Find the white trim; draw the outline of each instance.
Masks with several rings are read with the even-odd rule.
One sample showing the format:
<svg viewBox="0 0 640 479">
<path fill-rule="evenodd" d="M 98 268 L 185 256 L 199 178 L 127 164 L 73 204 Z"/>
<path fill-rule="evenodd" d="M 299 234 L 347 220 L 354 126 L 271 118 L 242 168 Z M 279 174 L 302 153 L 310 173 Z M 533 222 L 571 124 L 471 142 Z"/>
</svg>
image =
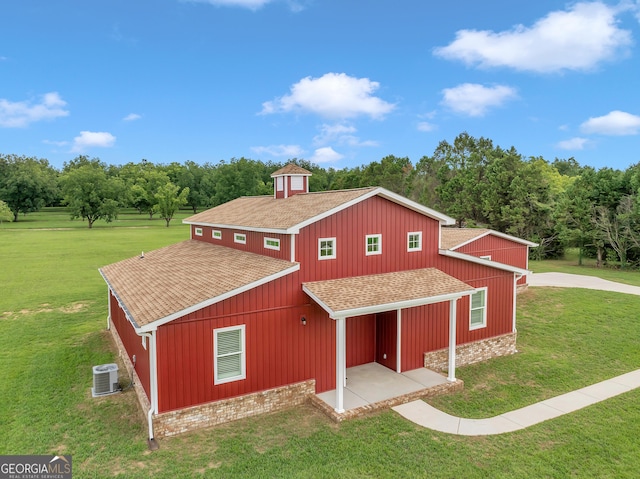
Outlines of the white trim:
<svg viewBox="0 0 640 479">
<path fill-rule="evenodd" d="M 108 295 L 108 307 L 107 324 L 107 328 L 105 329 L 110 330 L 111 328 L 111 291 L 109 287 L 108 287 L 107 291 Z"/>
<path fill-rule="evenodd" d="M 397 309 L 396 324 L 396 372 L 401 374 L 402 370 L 401 352 L 402 340 L 402 320 L 401 309 Z"/>
<path fill-rule="evenodd" d="M 453 247 L 449 248 L 451 250 L 455 250 L 460 248 L 466 245 L 474 242 L 488 235 L 492 235 L 503 239 L 508 240 L 531 247 L 535 247 L 539 246 L 538 244 L 527 240 L 489 229 L 482 233 Z M 474 229 L 472 228 L 466 228 L 469 229 Z"/>
<path fill-rule="evenodd" d="M 222 231 L 220 230 L 212 229 L 212 239 L 221 240 L 222 240 Z M 215 235 L 218 234 L 218 236 Z"/>
<path fill-rule="evenodd" d="M 456 332 L 457 300 L 452 299 L 450 302 L 449 321 L 449 340 L 448 363 L 448 373 L 447 380 L 454 383 L 456 380 L 455 376 L 456 356 Z"/>
<path fill-rule="evenodd" d="M 304 175 L 300 175 L 292 174 L 289 176 L 291 184 L 291 191 L 302 192 L 304 192 L 305 188 L 304 187 Z M 299 180 L 300 184 L 295 186 L 300 186 L 300 188 L 294 188 L 294 179 L 295 179 L 297 183 Z"/>
<path fill-rule="evenodd" d="M 213 350 L 214 365 L 213 363 L 214 371 L 214 385 L 218 385 L 236 381 L 246 379 L 246 328 L 244 324 L 239 325 L 213 329 L 214 351 Z M 218 379 L 218 333 L 229 331 L 234 331 L 239 330 L 240 332 L 241 350 L 232 354 L 240 354 L 240 373 L 239 375 L 227 378 Z"/>
<path fill-rule="evenodd" d="M 449 250 L 440 249 L 438 254 L 445 256 L 459 259 L 473 263 L 479 264 L 514 273 L 522 275 L 526 275 L 531 273 L 530 271 L 520 268 L 502 263 L 487 260 L 474 256 Z"/>
<path fill-rule="evenodd" d="M 203 228 L 201 227 L 197 227 L 195 228 L 194 229 L 194 234 L 197 236 L 203 236 Z"/>
<path fill-rule="evenodd" d="M 277 176 L 276 178 L 275 176 L 276 182 L 276 191 L 278 191 L 279 192 L 284 190 L 284 176 Z"/>
<path fill-rule="evenodd" d="M 234 232 L 234 243 L 241 244 L 246 244 L 246 233 L 242 233 Z"/>
<path fill-rule="evenodd" d="M 519 278 L 517 274 L 514 273 L 513 288 L 513 299 L 512 303 L 513 313 L 513 317 L 512 332 L 516 332 L 517 331 L 516 326 L 516 304 L 517 286 L 517 282 Z"/>
<path fill-rule="evenodd" d="M 382 253 L 382 234 L 372 234 L 370 235 L 365 235 L 365 256 L 379 255 L 383 254 Z M 373 251 L 369 251 L 369 239 L 377 239 L 377 242 L 372 243 L 372 247 L 373 245 L 377 246 L 377 249 Z"/>
<path fill-rule="evenodd" d="M 295 262 L 295 255 L 296 235 L 291 233 L 290 238 L 290 260 L 291 262 Z"/>
<path fill-rule="evenodd" d="M 349 317 L 375 313 L 398 309 L 404 309 L 419 306 L 447 301 L 453 299 L 458 299 L 465 296 L 469 296 L 476 291 L 468 291 L 421 298 L 410 300 L 394 302 L 344 310 L 334 311 L 325 303 L 313 293 L 303 284 L 303 291 L 328 313 L 330 318 L 335 320 L 340 317 Z"/>
<path fill-rule="evenodd" d="M 280 248 L 281 240 L 277 238 L 265 237 L 263 238 L 264 248 L 267 249 L 279 251 L 280 251 Z M 268 244 L 269 241 L 273 242 L 277 242 L 277 246 Z"/>
<path fill-rule="evenodd" d="M 287 269 L 260 279 L 240 287 L 218 296 L 196 304 L 170 315 L 147 324 L 138 329 L 145 332 L 155 330 L 160 326 L 205 307 L 209 306 L 257 287 L 290 274 L 300 269 L 300 264 L 295 264 Z"/>
<path fill-rule="evenodd" d="M 327 237 L 323 238 L 318 238 L 318 260 L 323 260 L 336 259 L 336 237 Z M 321 244 L 323 241 L 326 242 L 332 241 L 332 255 L 328 255 L 322 256 L 321 253 Z"/>
<path fill-rule="evenodd" d="M 485 328 L 487 327 L 487 313 L 488 305 L 487 307 L 488 299 L 488 287 L 480 287 L 470 296 L 469 303 L 469 331 Z M 484 291 L 484 303 L 482 307 L 482 311 L 483 315 L 482 319 L 482 323 L 473 325 L 471 322 L 472 320 L 472 312 L 474 311 L 473 304 L 473 296 L 479 293 Z M 475 310 L 480 309 L 479 307 Z"/>
<path fill-rule="evenodd" d="M 196 225 L 206 226 L 210 227 L 228 229 L 242 229 L 246 231 L 257 232 L 261 233 L 282 234 L 287 234 L 296 233 L 299 231 L 292 231 L 288 229 L 276 228 L 261 228 L 253 227 L 242 225 L 234 224 L 210 223 L 198 221 L 199 222 L 194 222 L 183 220 L 183 224 Z"/>
<path fill-rule="evenodd" d="M 412 232 L 408 232 L 407 235 L 407 252 L 415 252 L 422 251 L 422 242 L 423 232 L 421 231 L 414 231 Z M 415 236 L 417 235 L 418 237 L 418 241 L 419 245 L 417 247 L 411 248 L 410 245 L 410 238 L 411 236 Z"/>
<path fill-rule="evenodd" d="M 492 255 L 480 255 L 479 258 L 482 259 L 488 260 L 491 261 L 492 259 Z"/>
<path fill-rule="evenodd" d="M 344 413 L 344 388 L 346 380 L 346 329 L 345 325 L 346 321 L 346 317 L 336 318 L 336 404 L 335 411 L 338 413 Z"/>
</svg>

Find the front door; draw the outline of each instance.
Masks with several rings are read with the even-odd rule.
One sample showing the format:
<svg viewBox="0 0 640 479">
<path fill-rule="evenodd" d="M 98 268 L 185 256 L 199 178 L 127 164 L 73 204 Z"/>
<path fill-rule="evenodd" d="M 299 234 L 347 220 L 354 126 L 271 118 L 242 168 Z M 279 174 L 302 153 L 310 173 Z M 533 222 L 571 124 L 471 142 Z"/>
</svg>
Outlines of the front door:
<svg viewBox="0 0 640 479">
<path fill-rule="evenodd" d="M 397 342 L 397 311 L 390 311 L 376 314 L 376 338 L 375 361 L 395 371 L 397 366 L 396 362 Z"/>
</svg>

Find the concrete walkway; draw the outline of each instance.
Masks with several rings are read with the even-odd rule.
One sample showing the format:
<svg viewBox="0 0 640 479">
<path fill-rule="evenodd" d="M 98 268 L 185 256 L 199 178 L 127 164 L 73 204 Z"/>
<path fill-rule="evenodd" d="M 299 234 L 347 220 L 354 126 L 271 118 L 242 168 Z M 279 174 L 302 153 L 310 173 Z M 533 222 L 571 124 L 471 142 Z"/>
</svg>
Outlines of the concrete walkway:
<svg viewBox="0 0 640 479">
<path fill-rule="evenodd" d="M 414 401 L 391 408 L 407 419 L 424 427 L 447 433 L 471 436 L 492 435 L 516 431 L 547 420 L 566 414 L 640 387 L 640 369 L 596 384 L 549 399 L 529 406 L 487 419 L 469 419 L 452 416 L 441 411 L 420 400 Z"/>
<path fill-rule="evenodd" d="M 640 369 L 590 386 L 574 391 L 497 416 L 484 419 L 469 419 L 452 416 L 441 411 L 420 400 L 414 401 L 391 408 L 405 418 L 424 427 L 443 432 L 460 435 L 477 436 L 499 434 L 515 431 L 577 410 L 640 387 Z M 560 273 L 536 273 L 528 276 L 529 286 L 573 287 L 617 292 L 640 295 L 640 288 L 589 276 Z"/>
</svg>

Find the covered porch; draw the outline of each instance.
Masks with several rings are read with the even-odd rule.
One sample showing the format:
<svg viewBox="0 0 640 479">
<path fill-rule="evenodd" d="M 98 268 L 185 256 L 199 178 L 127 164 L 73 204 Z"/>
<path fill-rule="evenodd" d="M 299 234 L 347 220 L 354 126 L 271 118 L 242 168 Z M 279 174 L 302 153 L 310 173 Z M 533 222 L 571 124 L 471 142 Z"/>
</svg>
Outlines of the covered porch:
<svg viewBox="0 0 640 479">
<path fill-rule="evenodd" d="M 447 389 L 451 386 L 461 387 L 461 383 L 455 379 L 456 307 L 458 299 L 472 294 L 476 289 L 433 267 L 416 270 L 404 271 L 305 283 L 302 289 L 334 319 L 336 330 L 336 362 L 336 389 L 321 393 L 316 404 L 325 410 L 332 408 L 332 414 L 340 421 L 347 412 L 380 405 L 387 407 L 405 402 L 396 398 L 412 399 L 431 394 L 428 392 Z M 404 333 L 403 329 L 402 310 L 435 303 L 448 303 L 448 313 L 446 318 L 449 353 L 448 377 L 423 368 L 408 370 L 402 359 Z M 395 313 L 393 329 L 393 359 L 390 363 L 386 354 L 380 357 L 376 356 L 376 361 L 347 368 L 346 324 L 349 319 L 364 315 L 380 315 L 391 311 Z M 420 352 L 412 351 L 410 355 L 423 354 L 424 350 Z"/>
</svg>

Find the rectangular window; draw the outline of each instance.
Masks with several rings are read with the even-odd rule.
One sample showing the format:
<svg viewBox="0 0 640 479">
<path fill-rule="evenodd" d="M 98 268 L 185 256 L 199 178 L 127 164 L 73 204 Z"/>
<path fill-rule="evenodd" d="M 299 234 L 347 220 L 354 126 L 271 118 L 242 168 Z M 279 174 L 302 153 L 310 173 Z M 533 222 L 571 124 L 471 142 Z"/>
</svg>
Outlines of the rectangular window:
<svg viewBox="0 0 640 479">
<path fill-rule="evenodd" d="M 332 259 L 336 259 L 336 238 L 319 238 L 318 243 L 318 260 Z"/>
<path fill-rule="evenodd" d="M 486 304 L 487 288 L 485 287 L 477 290 L 471 297 L 470 304 L 471 304 L 470 313 L 470 330 L 486 327 L 487 306 Z"/>
<path fill-rule="evenodd" d="M 220 384 L 246 378 L 245 332 L 245 325 L 214 329 L 214 384 Z"/>
<path fill-rule="evenodd" d="M 269 249 L 280 251 L 280 239 L 264 237 L 264 248 Z"/>
<path fill-rule="evenodd" d="M 376 234 L 374 235 L 366 235 L 366 255 L 375 255 L 382 254 L 382 234 Z"/>
<path fill-rule="evenodd" d="M 408 238 L 407 249 L 408 252 L 418 251 L 422 251 L 422 232 L 409 232 L 407 238 Z"/>
<path fill-rule="evenodd" d="M 195 228 L 195 235 L 198 236 L 202 236 L 203 234 L 203 229 L 201 228 Z"/>
<path fill-rule="evenodd" d="M 242 244 L 246 244 L 246 236 L 245 234 L 235 233 L 234 236 L 234 242 L 237 243 Z"/>
<path fill-rule="evenodd" d="M 481 255 L 480 257 L 481 259 L 490 260 L 492 259 L 491 255 Z"/>
<path fill-rule="evenodd" d="M 303 181 L 304 176 L 292 176 L 291 179 L 291 187 L 292 191 L 302 191 L 303 189 L 304 182 Z"/>
<path fill-rule="evenodd" d="M 222 239 L 222 232 L 219 230 L 212 230 L 212 238 L 220 240 Z"/>
<path fill-rule="evenodd" d="M 276 187 L 277 191 L 283 191 L 284 187 L 284 179 L 282 176 L 278 176 L 277 178 L 276 176 Z"/>
</svg>

